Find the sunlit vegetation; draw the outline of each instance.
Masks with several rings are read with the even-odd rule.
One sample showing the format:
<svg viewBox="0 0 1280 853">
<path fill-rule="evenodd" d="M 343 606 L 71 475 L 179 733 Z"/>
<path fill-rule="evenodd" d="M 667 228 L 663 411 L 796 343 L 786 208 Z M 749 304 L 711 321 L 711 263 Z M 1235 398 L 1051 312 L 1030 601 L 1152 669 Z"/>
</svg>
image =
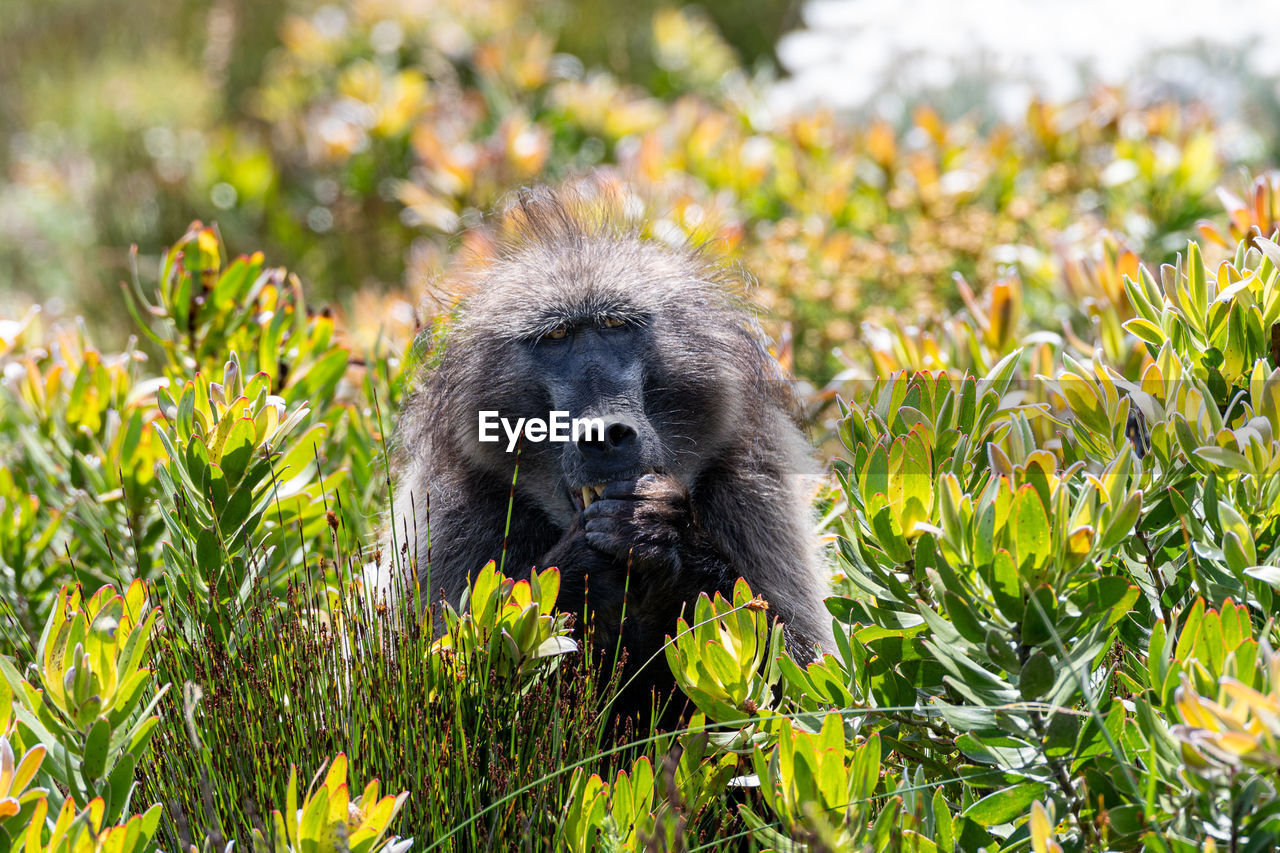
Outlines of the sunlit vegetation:
<svg viewBox="0 0 1280 853">
<path fill-rule="evenodd" d="M 527 17 L 513 0 L 419 4 L 389 0 L 298 11 L 271 23 L 253 76 L 187 78 L 182 58 L 120 67 L 117 78 L 147 96 L 113 111 L 84 94 L 82 137 L 35 126 L 12 146 L 0 195 L 38 217 L 0 221 L 0 263 L 19 287 L 0 308 L 0 846 L 33 851 L 267 850 L 720 849 L 921 851 L 1270 850 L 1280 843 L 1280 551 L 1280 180 L 1241 168 L 1240 146 L 1203 110 L 1101 91 L 1078 103 L 1033 105 L 1021 123 L 990 128 L 920 108 L 904 126 L 766 111 L 760 79 L 702 14 L 657 10 L 644 39 L 652 55 L 623 67 L 563 53 L 564 14 Z M 465 608 L 428 614 L 411 588 L 389 602 L 364 585 L 366 565 L 400 559 L 376 534 L 389 503 L 387 454 L 399 403 L 448 304 L 419 298 L 506 192 L 527 182 L 568 180 L 591 168 L 637 204 L 657 240 L 699 239 L 750 272 L 777 358 L 798 375 L 830 472 L 817 504 L 832 563 L 836 653 L 803 668 L 789 658 L 767 603 L 741 582 L 730 599 L 702 599 L 673 630 L 664 659 L 696 710 L 678 732 L 610 721 L 615 681 L 596 678 L 556 601 L 559 572 L 523 576 L 480 565 Z M 102 291 L 84 248 L 140 242 L 104 264 L 126 283 Z M 31 119 L 60 105 L 2 102 Z"/>
</svg>

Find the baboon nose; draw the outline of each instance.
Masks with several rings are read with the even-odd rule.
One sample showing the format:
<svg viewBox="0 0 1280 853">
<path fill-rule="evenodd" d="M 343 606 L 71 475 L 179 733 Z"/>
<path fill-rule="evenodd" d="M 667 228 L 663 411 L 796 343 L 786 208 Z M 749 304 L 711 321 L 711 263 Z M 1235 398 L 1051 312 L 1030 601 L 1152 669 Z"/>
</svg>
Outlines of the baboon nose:
<svg viewBox="0 0 1280 853">
<path fill-rule="evenodd" d="M 582 452 L 588 455 L 603 456 L 631 450 L 636 443 L 638 435 L 636 429 L 628 423 L 621 421 L 609 421 L 605 423 L 603 431 L 597 430 L 588 430 L 579 436 L 577 443 Z"/>
</svg>

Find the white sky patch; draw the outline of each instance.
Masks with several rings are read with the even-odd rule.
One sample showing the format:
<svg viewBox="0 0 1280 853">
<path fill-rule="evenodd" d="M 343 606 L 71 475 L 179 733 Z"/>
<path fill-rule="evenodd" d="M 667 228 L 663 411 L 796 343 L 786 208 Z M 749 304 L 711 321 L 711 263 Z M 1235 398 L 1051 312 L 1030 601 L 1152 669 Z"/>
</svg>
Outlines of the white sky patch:
<svg viewBox="0 0 1280 853">
<path fill-rule="evenodd" d="M 782 65 L 793 76 L 776 84 L 771 101 L 779 109 L 805 109 L 817 104 L 887 113 L 917 92 L 947 88 L 961 76 L 982 80 L 985 99 L 994 114 L 1009 117 L 1020 112 L 1035 93 L 1060 101 L 1083 93 L 1088 79 L 1110 84 L 1149 85 L 1210 99 L 1229 98 L 1234 80 L 1224 66 L 1246 76 L 1273 80 L 1280 76 L 1280 27 L 1273 25 L 1280 7 L 1275 0 L 1238 0 L 1220 8 L 1195 0 L 845 0 L 805 0 L 802 29 L 784 36 L 777 48 Z M 1206 65 L 1205 55 L 1212 55 L 1213 67 Z"/>
</svg>

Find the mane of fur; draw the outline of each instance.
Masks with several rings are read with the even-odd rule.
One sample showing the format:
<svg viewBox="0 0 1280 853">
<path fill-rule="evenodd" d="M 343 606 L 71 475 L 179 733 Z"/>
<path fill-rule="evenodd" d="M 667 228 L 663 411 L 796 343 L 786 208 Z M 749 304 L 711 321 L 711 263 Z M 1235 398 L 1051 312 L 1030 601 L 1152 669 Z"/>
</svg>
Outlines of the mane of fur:
<svg viewBox="0 0 1280 853">
<path fill-rule="evenodd" d="M 464 408 L 472 396 L 464 385 L 475 377 L 477 360 L 496 351 L 495 343 L 511 344 L 536 339 L 560 324 L 614 319 L 648 324 L 654 317 L 677 323 L 669 336 L 682 342 L 680 357 L 689 369 L 722 367 L 723 352 L 734 352 L 733 375 L 724 379 L 755 390 L 799 425 L 799 406 L 788 380 L 763 344 L 764 335 L 742 296 L 747 285 L 737 268 L 717 259 L 707 246 L 688 244 L 672 247 L 643 236 L 642 220 L 629 212 L 619 191 L 597 184 L 589 188 L 526 188 L 517 192 L 506 206 L 497 225 L 473 239 L 471 253 L 444 288 L 453 303 L 453 313 L 439 346 L 439 365 L 405 404 L 400 431 L 400 450 L 425 449 L 430 434 L 447 419 L 446 410 Z M 494 364 L 489 377 L 499 382 L 500 367 Z"/>
<path fill-rule="evenodd" d="M 529 343 L 560 324 L 612 318 L 649 325 L 666 386 L 654 393 L 673 399 L 715 400 L 705 411 L 717 421 L 717 432 L 674 436 L 686 444 L 680 460 L 698 459 L 707 476 L 694 472 L 689 482 L 708 483 L 702 498 L 712 527 L 708 532 L 735 561 L 744 576 L 807 641 L 830 645 L 830 623 L 821 600 L 825 588 L 805 482 L 813 473 L 811 449 L 801 431 L 792 387 L 763 343 L 764 337 L 743 299 L 744 279 L 701 247 L 665 245 L 647 236 L 618 195 L 532 189 L 516 194 L 497 226 L 472 240 L 482 248 L 454 278 L 455 309 L 439 344 L 438 359 L 405 400 L 397 433 L 397 480 L 393 520 L 400 543 L 408 532 L 410 554 L 423 566 L 433 549 L 433 585 L 455 604 L 470 575 L 504 549 L 510 572 L 540 562 L 552 526 L 566 523 L 554 514 L 539 516 L 536 490 L 547 485 L 522 466 L 510 536 L 503 538 L 511 490 L 511 457 L 479 449 L 474 440 L 478 408 L 545 416 L 546 409 L 527 377 Z M 408 531 L 412 517 L 423 529 Z M 429 498 L 431 526 L 425 528 Z"/>
</svg>

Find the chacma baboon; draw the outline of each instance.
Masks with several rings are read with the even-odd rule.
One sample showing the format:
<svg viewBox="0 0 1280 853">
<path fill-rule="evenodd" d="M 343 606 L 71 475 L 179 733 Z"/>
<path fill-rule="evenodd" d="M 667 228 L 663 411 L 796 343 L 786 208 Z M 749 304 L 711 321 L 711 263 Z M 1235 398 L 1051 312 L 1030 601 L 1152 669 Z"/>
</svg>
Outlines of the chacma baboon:
<svg viewBox="0 0 1280 853">
<path fill-rule="evenodd" d="M 501 555 L 507 575 L 554 565 L 562 571 L 561 610 L 587 615 L 599 642 L 620 639 L 633 666 L 651 659 L 701 591 L 728 593 L 740 575 L 783 622 L 791 653 L 803 661 L 831 643 L 831 621 L 823 603 L 827 582 L 813 529 L 811 449 L 797 423 L 791 389 L 733 288 L 731 275 L 696 248 L 670 249 L 573 194 L 541 189 L 522 191 L 509 207 L 486 261 L 468 277 L 433 368 L 426 370 L 402 409 L 393 522 L 402 543 L 407 531 L 421 580 L 456 606 L 473 573 Z M 511 423 L 561 412 L 573 419 L 599 419 L 600 432 L 583 431 L 574 442 L 533 441 L 531 431 L 510 451 L 507 440 L 478 441 L 479 420 L 490 411 Z M 669 677 L 661 654 L 638 681 L 653 686 Z"/>
</svg>

